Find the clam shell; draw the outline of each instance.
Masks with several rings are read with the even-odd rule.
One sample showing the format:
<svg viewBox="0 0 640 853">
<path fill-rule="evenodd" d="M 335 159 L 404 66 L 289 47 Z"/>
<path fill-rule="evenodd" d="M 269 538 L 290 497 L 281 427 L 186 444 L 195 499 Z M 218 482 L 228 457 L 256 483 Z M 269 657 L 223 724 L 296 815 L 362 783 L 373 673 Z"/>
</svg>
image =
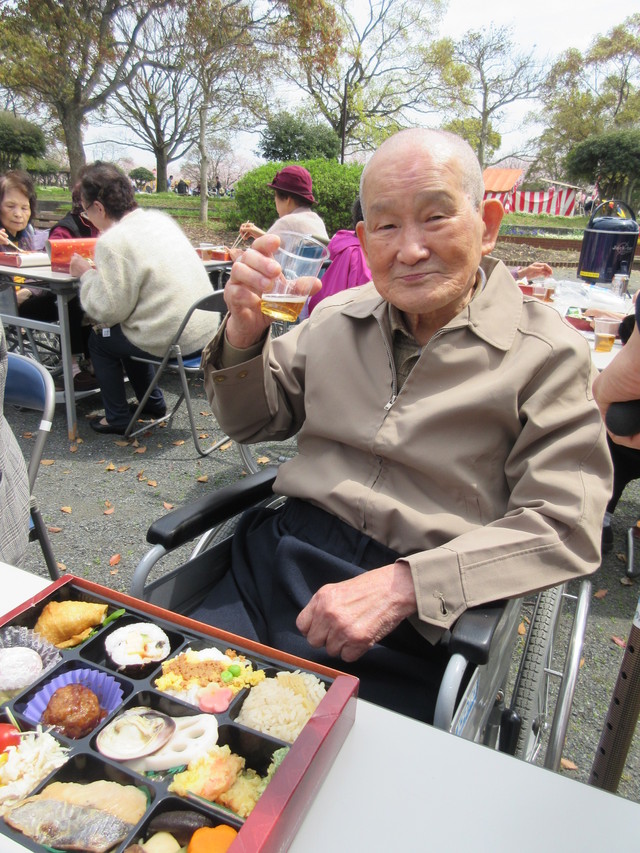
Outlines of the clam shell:
<svg viewBox="0 0 640 853">
<path fill-rule="evenodd" d="M 158 751 L 171 738 L 175 729 L 175 722 L 171 717 L 146 707 L 134 707 L 117 716 L 97 735 L 96 744 L 99 751 L 108 758 L 120 761 L 124 761 L 142 757 Z"/>
</svg>

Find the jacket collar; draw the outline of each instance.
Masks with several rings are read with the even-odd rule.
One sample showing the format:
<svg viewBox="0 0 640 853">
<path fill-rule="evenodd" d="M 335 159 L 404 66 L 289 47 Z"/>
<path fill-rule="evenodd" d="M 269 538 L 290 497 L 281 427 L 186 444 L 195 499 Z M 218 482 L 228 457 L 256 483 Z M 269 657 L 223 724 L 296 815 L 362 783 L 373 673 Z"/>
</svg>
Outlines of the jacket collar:
<svg viewBox="0 0 640 853">
<path fill-rule="evenodd" d="M 522 308 L 522 295 L 509 271 L 502 262 L 495 258 L 485 257 L 481 265 L 487 278 L 486 286 L 471 301 L 468 306 L 448 323 L 444 328 L 450 330 L 468 326 L 469 330 L 480 338 L 499 349 L 506 351 L 511 347 L 519 325 Z M 341 310 L 343 314 L 358 319 L 364 319 L 372 316 L 382 323 L 387 311 L 387 304 L 377 291 L 372 282 L 359 288 L 358 298 L 351 301 Z"/>
</svg>

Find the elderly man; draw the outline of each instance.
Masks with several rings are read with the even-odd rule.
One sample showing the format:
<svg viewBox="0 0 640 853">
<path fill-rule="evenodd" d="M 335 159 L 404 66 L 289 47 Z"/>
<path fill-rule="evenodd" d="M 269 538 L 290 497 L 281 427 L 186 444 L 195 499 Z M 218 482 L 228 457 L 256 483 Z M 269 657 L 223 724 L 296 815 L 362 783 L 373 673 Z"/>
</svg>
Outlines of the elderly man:
<svg viewBox="0 0 640 853">
<path fill-rule="evenodd" d="M 599 413 L 591 395 L 591 364 L 587 342 L 549 306 L 522 295 L 503 263 L 486 257 L 495 245 L 502 214 L 498 201 L 483 202 L 482 170 L 467 143 L 446 132 L 406 130 L 388 139 L 365 166 L 360 185 L 364 219 L 356 228 L 374 281 L 323 300 L 309 320 L 279 339 L 268 339 L 268 318 L 260 313 L 260 296 L 280 270 L 271 255 L 279 243 L 276 236 L 261 237 L 234 267 L 226 291 L 228 320 L 203 355 L 208 393 L 221 427 L 240 442 L 285 437 L 299 432 L 297 458 L 280 467 L 274 490 L 290 497 L 281 511 L 255 510 L 245 516 L 234 540 L 233 567 L 199 614 L 214 624 L 360 676 L 362 697 L 429 721 L 446 656 L 437 640 L 466 608 L 550 586 L 594 571 L 599 565 L 600 527 L 610 488 L 610 464 Z"/>
</svg>

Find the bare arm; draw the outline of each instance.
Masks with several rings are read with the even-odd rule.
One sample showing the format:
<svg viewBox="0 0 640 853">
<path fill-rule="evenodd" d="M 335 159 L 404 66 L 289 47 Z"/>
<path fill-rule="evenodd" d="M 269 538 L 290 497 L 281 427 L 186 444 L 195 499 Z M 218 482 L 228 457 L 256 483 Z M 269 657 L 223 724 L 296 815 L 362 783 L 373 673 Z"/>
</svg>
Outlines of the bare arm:
<svg viewBox="0 0 640 853">
<path fill-rule="evenodd" d="M 604 371 L 595 378 L 593 386 L 593 392 L 604 419 L 610 404 L 616 402 L 623 402 L 640 399 L 640 334 L 636 325 L 627 343 Z M 624 437 L 612 435 L 612 439 L 618 444 L 632 448 L 640 449 L 640 434 Z"/>
</svg>

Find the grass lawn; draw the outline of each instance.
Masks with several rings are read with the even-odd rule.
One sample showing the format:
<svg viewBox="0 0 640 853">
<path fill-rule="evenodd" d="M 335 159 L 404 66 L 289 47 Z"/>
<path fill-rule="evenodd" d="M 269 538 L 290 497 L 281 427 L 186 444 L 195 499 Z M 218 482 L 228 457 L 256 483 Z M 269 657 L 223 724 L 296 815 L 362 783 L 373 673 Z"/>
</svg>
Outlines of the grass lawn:
<svg viewBox="0 0 640 853">
<path fill-rule="evenodd" d="M 136 200 L 141 207 L 150 208 L 167 209 L 178 219 L 199 220 L 200 198 L 192 196 L 182 196 L 173 192 L 157 193 L 136 193 Z M 584 216 L 563 217 L 517 213 L 511 213 L 504 216 L 502 225 L 503 231 L 506 226 L 529 226 L 552 230 L 557 227 L 574 229 L 580 237 L 589 219 Z M 235 202 L 233 198 L 209 198 L 209 220 L 224 220 L 227 213 L 233 209 Z M 56 187 L 37 187 L 38 199 L 71 203 L 70 190 Z"/>
</svg>

